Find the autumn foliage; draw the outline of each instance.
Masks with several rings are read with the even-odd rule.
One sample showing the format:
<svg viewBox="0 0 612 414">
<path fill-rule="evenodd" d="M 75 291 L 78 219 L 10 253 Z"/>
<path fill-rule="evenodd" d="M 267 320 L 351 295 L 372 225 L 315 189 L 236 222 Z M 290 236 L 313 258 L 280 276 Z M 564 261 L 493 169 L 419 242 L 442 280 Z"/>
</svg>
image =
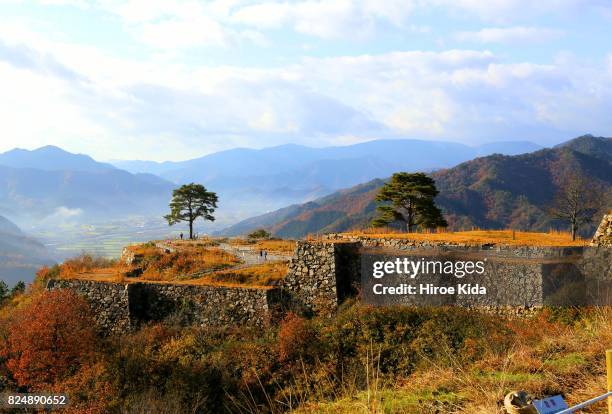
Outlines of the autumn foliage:
<svg viewBox="0 0 612 414">
<path fill-rule="evenodd" d="M 306 319 L 292 313 L 289 313 L 284 319 L 281 324 L 278 336 L 279 352 L 279 361 L 287 361 L 303 357 L 307 352 L 308 348 L 312 343 L 316 334 Z"/>
<path fill-rule="evenodd" d="M 90 309 L 85 300 L 70 291 L 57 290 L 34 297 L 32 301 L 16 311 L 9 323 L 5 340 L 0 344 L 2 356 L 6 361 L 6 366 L 19 386 L 36 390 L 42 389 L 72 374 L 93 355 L 95 344 L 94 325 Z"/>
</svg>

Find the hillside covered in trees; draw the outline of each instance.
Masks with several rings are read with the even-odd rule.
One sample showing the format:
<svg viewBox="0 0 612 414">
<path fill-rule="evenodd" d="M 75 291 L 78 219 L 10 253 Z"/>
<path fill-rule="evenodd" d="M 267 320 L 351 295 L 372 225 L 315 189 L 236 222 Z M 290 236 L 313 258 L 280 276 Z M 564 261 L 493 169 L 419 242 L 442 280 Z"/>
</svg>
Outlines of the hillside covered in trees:
<svg viewBox="0 0 612 414">
<path fill-rule="evenodd" d="M 599 193 L 603 199 L 610 196 L 612 185 L 612 138 L 604 138 L 587 135 L 569 141 L 556 147 L 519 155 L 507 156 L 496 154 L 467 161 L 452 168 L 436 171 L 432 175 L 441 194 L 435 200 L 443 210 L 452 230 L 457 230 L 475 227 L 492 229 L 507 228 L 535 231 L 547 231 L 552 227 L 562 227 L 561 223 L 554 223 L 547 211 L 557 193 L 563 188 L 565 178 L 577 174 L 582 175 L 591 187 L 585 190 Z M 270 213 L 243 221 L 227 229 L 222 233 L 230 235 L 241 234 L 258 227 L 266 227 L 276 235 L 284 237 L 302 237 L 310 233 L 317 233 L 343 231 L 367 226 L 374 216 L 376 204 L 373 199 L 385 180 L 377 179 L 301 205 L 295 205 Z M 585 226 L 583 230 L 588 233 L 593 232 L 593 226 Z"/>
</svg>

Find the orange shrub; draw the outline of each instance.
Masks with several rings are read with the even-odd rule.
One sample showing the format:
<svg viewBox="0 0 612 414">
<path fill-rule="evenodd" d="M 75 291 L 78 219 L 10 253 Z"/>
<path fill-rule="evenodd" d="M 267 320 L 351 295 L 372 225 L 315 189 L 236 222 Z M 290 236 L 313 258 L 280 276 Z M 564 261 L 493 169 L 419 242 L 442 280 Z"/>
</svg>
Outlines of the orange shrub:
<svg viewBox="0 0 612 414">
<path fill-rule="evenodd" d="M 94 324 L 89 306 L 84 299 L 67 290 L 56 290 L 35 297 L 31 302 L 16 311 L 8 326 L 7 337 L 0 346 L 0 353 L 6 360 L 6 365 L 19 386 L 31 387 L 33 389 L 41 389 L 72 374 L 93 355 L 95 344 Z"/>
<path fill-rule="evenodd" d="M 278 336 L 279 354 L 279 358 L 280 362 L 293 360 L 305 355 L 309 346 L 314 339 L 315 334 L 313 330 L 305 319 L 290 312 L 283 320 L 281 324 Z"/>
<path fill-rule="evenodd" d="M 96 257 L 86 254 L 82 254 L 74 258 L 64 261 L 60 268 L 60 277 L 68 277 L 76 275 L 76 274 L 95 269 L 110 267 L 116 265 L 116 261 L 109 259 L 100 257 Z"/>
<path fill-rule="evenodd" d="M 114 411 L 111 407 L 117 404 L 118 392 L 114 387 L 110 380 L 113 376 L 102 362 L 82 366 L 80 370 L 70 377 L 65 380 L 54 385 L 51 390 L 54 393 L 61 393 L 68 394 L 70 402 L 69 406 L 61 412 L 65 414 L 102 414 Z"/>
</svg>

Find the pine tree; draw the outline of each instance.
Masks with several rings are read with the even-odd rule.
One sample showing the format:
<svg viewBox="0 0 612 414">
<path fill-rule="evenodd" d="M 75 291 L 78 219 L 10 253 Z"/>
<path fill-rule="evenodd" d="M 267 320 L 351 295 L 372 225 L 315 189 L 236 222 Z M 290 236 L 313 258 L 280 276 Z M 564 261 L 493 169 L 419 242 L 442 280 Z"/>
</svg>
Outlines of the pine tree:
<svg viewBox="0 0 612 414">
<path fill-rule="evenodd" d="M 168 221 L 170 226 L 186 220 L 189 224 L 189 238 L 193 240 L 193 222 L 201 216 L 204 220 L 215 221 L 213 214 L 217 206 L 218 198 L 216 193 L 208 191 L 203 185 L 192 183 L 184 185 L 173 191 L 173 197 L 170 203 L 170 207 L 171 213 L 163 217 Z"/>
<path fill-rule="evenodd" d="M 8 286 L 5 281 L 0 280 L 0 302 L 2 302 L 7 296 L 9 292 L 9 290 Z"/>
<path fill-rule="evenodd" d="M 441 210 L 435 205 L 434 199 L 439 193 L 432 178 L 423 173 L 411 173 L 402 172 L 393 174 L 389 182 L 382 186 L 375 200 L 382 204 L 377 207 L 378 215 L 371 224 L 377 227 L 389 225 L 394 222 L 403 222 L 407 231 L 412 232 L 416 226 L 427 228 L 445 227 L 448 225 L 442 214 Z"/>
</svg>

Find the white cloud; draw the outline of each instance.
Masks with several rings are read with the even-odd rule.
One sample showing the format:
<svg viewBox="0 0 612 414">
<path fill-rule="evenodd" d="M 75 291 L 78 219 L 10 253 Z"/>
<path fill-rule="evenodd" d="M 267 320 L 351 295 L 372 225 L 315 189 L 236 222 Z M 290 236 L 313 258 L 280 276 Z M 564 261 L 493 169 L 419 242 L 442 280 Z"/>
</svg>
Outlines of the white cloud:
<svg viewBox="0 0 612 414">
<path fill-rule="evenodd" d="M 265 30 L 282 28 L 286 26 L 300 33 L 323 38 L 354 37 L 356 35 L 366 35 L 375 29 L 378 24 L 390 24 L 396 27 L 403 27 L 414 8 L 415 0 L 320 0 L 280 1 L 216 0 L 205 2 L 189 0 L 174 2 L 162 0 L 104 0 L 96 3 L 98 7 L 119 17 L 128 29 L 138 38 L 153 46 L 162 47 L 213 46 L 226 46 L 237 41 L 254 40 L 259 44 L 263 35 L 252 29 Z M 411 27 L 422 29 L 418 24 Z"/>
<path fill-rule="evenodd" d="M 97 3 L 102 9 L 119 17 L 128 30 L 138 39 L 150 46 L 161 49 L 168 49 L 198 47 L 225 47 L 246 41 L 261 45 L 267 44 L 264 35 L 253 30 L 242 30 L 232 27 L 226 22 L 231 9 L 243 2 L 239 0 L 216 0 L 205 2 L 189 0 L 171 2 L 164 0 L 108 0 Z"/>
<path fill-rule="evenodd" d="M 524 19 L 530 17 L 555 14 L 569 14 L 586 9 L 592 8 L 611 7 L 605 2 L 608 0 L 542 0 L 536 1 L 524 0 L 428 0 L 422 3 L 431 6 L 445 8 L 458 14 L 463 14 L 467 13 L 478 17 L 486 21 L 505 22 Z"/>
<path fill-rule="evenodd" d="M 55 218 L 63 218 L 65 219 L 77 217 L 81 215 L 82 215 L 83 211 L 82 209 L 76 208 L 71 208 L 63 206 L 59 206 L 61 207 L 56 208 L 53 214 Z"/>
<path fill-rule="evenodd" d="M 325 38 L 351 37 L 368 34 L 380 23 L 386 23 L 399 27 L 403 26 L 413 10 L 413 1 L 390 0 L 386 1 L 368 0 L 308 0 L 295 2 L 279 2 L 265 1 L 239 8 L 231 17 L 232 22 L 248 25 L 262 29 L 276 29 L 287 25 L 300 33 Z"/>
<path fill-rule="evenodd" d="M 569 16 L 587 10 L 612 15 L 612 7 L 608 0 L 542 0 L 535 2 L 528 0 L 292 0 L 210 0 L 206 1 L 190 0 L 43 0 L 46 5 L 72 5 L 76 7 L 103 10 L 118 17 L 133 36 L 153 47 L 167 49 L 193 47 L 225 47 L 244 42 L 253 42 L 259 45 L 265 45 L 269 43 L 262 32 L 277 29 L 289 29 L 301 34 L 325 39 L 344 38 L 351 39 L 373 35 L 379 30 L 391 28 L 407 33 L 429 33 L 430 28 L 419 24 L 415 17 L 430 13 L 450 15 L 462 19 L 476 17 L 483 21 L 510 24 L 541 16 L 560 15 Z M 483 33 L 465 33 L 465 36 L 484 42 L 504 41 L 512 36 L 521 38 L 532 35 L 531 28 L 516 26 L 514 34 L 508 29 L 484 29 Z M 549 31 L 546 36 L 554 35 Z"/>
<path fill-rule="evenodd" d="M 23 34 L 0 25 L 0 121 L 3 126 L 2 151 L 15 146 L 33 147 L 53 143 L 72 151 L 88 153 L 102 159 L 123 158 L 179 159 L 236 146 L 266 146 L 289 142 L 319 145 L 384 137 L 401 137 L 477 140 L 571 136 L 586 131 L 608 133 L 612 127 L 612 59 L 608 56 L 598 62 L 583 62 L 569 54 L 548 64 L 509 61 L 491 52 L 478 50 L 414 51 L 304 59 L 273 68 L 241 67 L 237 66 L 193 67 L 160 56 L 141 61 L 111 56 L 94 47 L 56 41 L 37 34 Z M 227 7 L 216 13 L 232 13 Z M 21 40 L 9 43 L 6 38 Z"/>
<path fill-rule="evenodd" d="M 468 31 L 458 32 L 455 36 L 457 40 L 462 41 L 488 44 L 486 43 L 535 43 L 544 42 L 562 37 L 563 32 L 559 30 L 547 28 L 534 27 L 516 26 L 517 27 L 485 28 L 478 31 Z"/>
</svg>

